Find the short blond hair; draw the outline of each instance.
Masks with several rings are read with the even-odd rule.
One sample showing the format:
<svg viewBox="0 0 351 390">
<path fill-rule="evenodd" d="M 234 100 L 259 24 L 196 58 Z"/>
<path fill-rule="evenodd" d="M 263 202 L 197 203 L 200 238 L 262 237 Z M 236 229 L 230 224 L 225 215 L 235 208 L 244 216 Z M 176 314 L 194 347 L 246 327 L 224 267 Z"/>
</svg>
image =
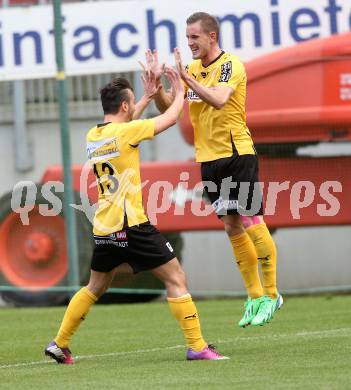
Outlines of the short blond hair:
<svg viewBox="0 0 351 390">
<path fill-rule="evenodd" d="M 217 33 L 216 34 L 216 39 L 218 43 L 220 29 L 218 21 L 216 17 L 209 14 L 205 12 L 196 12 L 188 17 L 186 21 L 187 25 L 195 23 L 199 21 L 201 22 L 201 26 L 204 32 L 208 33 L 213 32 Z"/>
</svg>

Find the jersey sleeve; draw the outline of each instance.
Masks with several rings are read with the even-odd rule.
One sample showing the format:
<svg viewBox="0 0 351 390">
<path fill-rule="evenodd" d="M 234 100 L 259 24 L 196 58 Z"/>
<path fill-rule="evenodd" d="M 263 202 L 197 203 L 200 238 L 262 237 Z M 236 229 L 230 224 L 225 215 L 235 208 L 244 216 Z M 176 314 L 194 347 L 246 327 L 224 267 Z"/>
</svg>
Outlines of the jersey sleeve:
<svg viewBox="0 0 351 390">
<path fill-rule="evenodd" d="M 125 138 L 128 144 L 134 147 L 138 145 L 141 141 L 153 138 L 155 131 L 155 119 L 145 119 L 143 120 L 134 120 L 128 123 L 124 129 L 125 133 Z"/>
<path fill-rule="evenodd" d="M 238 84 L 243 81 L 246 77 L 246 72 L 243 63 L 237 60 L 229 59 L 228 61 L 221 63 L 219 71 L 216 86 L 227 86 L 235 90 Z"/>
</svg>

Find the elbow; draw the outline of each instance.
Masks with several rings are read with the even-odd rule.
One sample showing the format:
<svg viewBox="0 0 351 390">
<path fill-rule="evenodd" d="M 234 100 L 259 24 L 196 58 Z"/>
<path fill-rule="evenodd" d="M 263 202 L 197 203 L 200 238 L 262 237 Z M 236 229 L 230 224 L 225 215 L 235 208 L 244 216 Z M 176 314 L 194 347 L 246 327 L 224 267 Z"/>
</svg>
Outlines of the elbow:
<svg viewBox="0 0 351 390">
<path fill-rule="evenodd" d="M 213 107 L 217 110 L 219 110 L 223 108 L 225 104 L 225 102 L 219 102 L 213 105 Z"/>
<path fill-rule="evenodd" d="M 173 126 L 177 123 L 178 117 L 175 117 L 171 119 L 169 127 Z"/>
<path fill-rule="evenodd" d="M 170 118 L 170 123 L 171 121 L 170 127 L 175 125 L 177 122 L 179 118 L 182 107 L 176 112 L 172 113 L 172 116 Z"/>
</svg>

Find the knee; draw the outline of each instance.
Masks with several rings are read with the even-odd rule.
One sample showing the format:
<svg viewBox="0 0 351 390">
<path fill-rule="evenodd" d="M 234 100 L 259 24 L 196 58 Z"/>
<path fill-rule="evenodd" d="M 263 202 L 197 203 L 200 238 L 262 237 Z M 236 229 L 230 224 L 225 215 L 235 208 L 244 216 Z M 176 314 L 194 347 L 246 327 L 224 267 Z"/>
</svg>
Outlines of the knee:
<svg viewBox="0 0 351 390">
<path fill-rule="evenodd" d="M 224 229 L 229 237 L 236 235 L 242 234 L 244 231 L 244 229 L 241 221 L 239 216 L 234 216 L 231 218 L 225 218 L 227 219 L 223 220 L 224 224 Z"/>
<path fill-rule="evenodd" d="M 106 291 L 108 287 L 106 284 L 102 283 L 98 283 L 90 281 L 89 282 L 87 286 L 86 286 L 90 292 L 96 296 L 98 298 L 100 298 Z"/>
<path fill-rule="evenodd" d="M 186 277 L 185 273 L 181 267 L 179 265 L 179 268 L 174 272 L 170 273 L 164 281 L 166 288 L 173 287 L 181 288 L 185 288 L 186 286 Z"/>
</svg>

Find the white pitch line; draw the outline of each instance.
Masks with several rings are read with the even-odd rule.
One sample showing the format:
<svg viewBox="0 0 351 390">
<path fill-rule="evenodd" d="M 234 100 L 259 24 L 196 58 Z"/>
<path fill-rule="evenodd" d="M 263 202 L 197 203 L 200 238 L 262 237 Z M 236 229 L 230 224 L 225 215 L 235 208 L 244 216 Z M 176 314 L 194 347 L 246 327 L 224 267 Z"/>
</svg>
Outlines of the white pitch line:
<svg viewBox="0 0 351 390">
<path fill-rule="evenodd" d="M 111 357 L 132 354 L 159 352 L 165 350 L 169 350 L 173 349 L 184 348 L 184 345 L 174 345 L 176 346 L 160 347 L 148 349 L 143 349 L 131 351 L 126 351 L 114 352 L 102 354 L 85 355 L 79 356 L 80 355 L 74 356 L 74 360 L 80 360 L 91 359 L 101 357 Z M 23 367 L 38 365 L 45 364 L 49 364 L 56 363 L 52 360 L 43 360 L 41 361 L 30 362 L 24 363 L 20 363 L 0 366 L 0 369 L 10 368 Z"/>
<path fill-rule="evenodd" d="M 46 364 L 50 364 L 53 362 L 49 361 L 43 360 L 41 361 L 37 361 L 33 362 L 23 363 L 13 364 L 0 366 L 0 369 L 12 368 L 23 367 L 39 365 Z"/>
<path fill-rule="evenodd" d="M 74 357 L 75 360 L 79 360 L 90 359 L 98 357 L 106 357 L 133 354 L 137 353 L 142 353 L 159 352 L 165 350 L 177 349 L 181 348 L 185 348 L 185 346 L 183 345 L 177 345 L 173 346 L 163 347 L 158 347 L 150 349 L 143 349 L 132 351 L 126 351 L 114 352 L 102 354 L 84 355 L 80 356 L 78 355 Z"/>
<path fill-rule="evenodd" d="M 338 328 L 334 329 L 317 331 L 308 331 L 289 334 L 268 335 L 245 337 L 238 337 L 230 339 L 217 341 L 218 344 L 224 344 L 245 341 L 249 341 L 267 339 L 273 340 L 285 338 L 298 337 L 324 337 L 335 334 L 351 334 L 351 328 Z M 174 346 L 150 348 L 151 349 L 142 349 L 131 351 L 124 351 L 101 354 L 97 354 L 77 356 L 74 357 L 75 360 L 86 360 L 104 357 L 113 357 L 134 354 L 149 353 L 175 349 L 185 348 L 185 345 L 174 345 Z M 31 362 L 4 365 L 0 366 L 0 369 L 5 369 L 50 364 L 55 364 L 54 360 L 43 360 Z"/>
<path fill-rule="evenodd" d="M 307 336 L 312 338 L 315 337 L 322 337 L 331 335 L 336 334 L 344 335 L 349 333 L 351 336 L 351 328 L 338 328 L 336 329 L 325 330 L 317 331 L 307 331 L 303 332 L 291 333 L 271 335 L 251 336 L 243 337 L 238 337 L 234 339 L 224 340 L 218 339 L 218 343 L 222 344 L 223 343 L 229 343 L 234 341 L 238 342 L 242 341 L 265 340 L 265 339 L 270 340 L 282 339 L 286 338 L 297 337 L 305 337 Z"/>
<path fill-rule="evenodd" d="M 300 332 L 296 333 L 296 336 L 321 336 L 325 334 L 325 333 L 329 334 L 338 333 L 342 333 L 346 332 L 347 333 L 351 331 L 351 328 L 339 328 L 337 329 L 333 329 L 321 331 L 315 331 L 307 332 L 309 331 L 304 332 Z"/>
</svg>

